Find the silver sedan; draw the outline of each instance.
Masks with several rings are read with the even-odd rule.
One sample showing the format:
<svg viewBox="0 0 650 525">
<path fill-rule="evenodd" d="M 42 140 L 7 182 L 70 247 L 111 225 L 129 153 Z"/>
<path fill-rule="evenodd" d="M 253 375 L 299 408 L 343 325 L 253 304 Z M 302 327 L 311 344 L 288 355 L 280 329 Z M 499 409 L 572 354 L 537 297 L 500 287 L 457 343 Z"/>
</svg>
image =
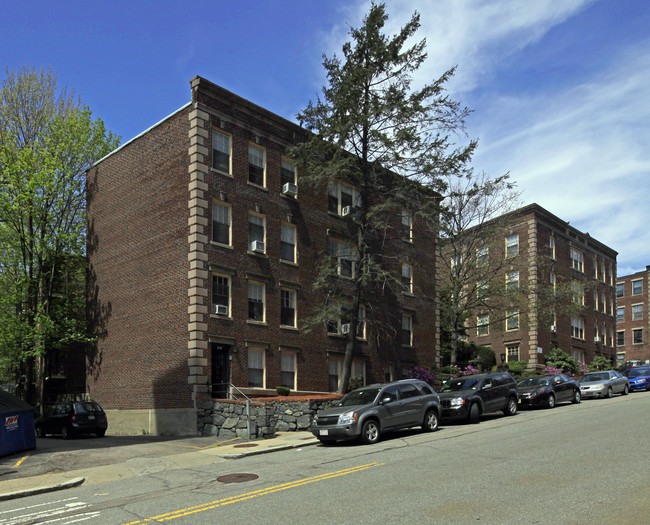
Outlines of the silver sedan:
<svg viewBox="0 0 650 525">
<path fill-rule="evenodd" d="M 629 387 L 628 379 L 615 370 L 609 371 L 604 371 L 588 373 L 579 379 L 580 389 L 582 397 L 587 398 L 604 397 L 611 398 L 613 394 L 618 393 L 624 395 L 628 395 Z"/>
</svg>

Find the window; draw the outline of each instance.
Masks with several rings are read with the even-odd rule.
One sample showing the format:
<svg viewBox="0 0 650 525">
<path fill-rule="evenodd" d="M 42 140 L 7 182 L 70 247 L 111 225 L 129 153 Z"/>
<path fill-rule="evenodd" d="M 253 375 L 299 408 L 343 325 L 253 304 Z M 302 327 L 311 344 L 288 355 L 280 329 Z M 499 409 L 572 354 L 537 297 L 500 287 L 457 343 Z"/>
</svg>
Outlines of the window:
<svg viewBox="0 0 650 525">
<path fill-rule="evenodd" d="M 634 329 L 632 330 L 633 340 L 633 344 L 643 344 L 643 329 Z"/>
<path fill-rule="evenodd" d="M 616 297 L 623 297 L 624 295 L 624 283 L 617 283 L 616 286 Z"/>
<path fill-rule="evenodd" d="M 215 130 L 212 131 L 212 148 L 213 152 L 212 167 L 217 170 L 229 174 L 231 173 L 231 139 L 229 135 Z"/>
<path fill-rule="evenodd" d="M 413 239 L 413 232 L 412 230 L 413 224 L 411 212 L 404 209 L 401 214 L 401 223 L 400 234 L 402 239 L 411 243 Z"/>
<path fill-rule="evenodd" d="M 249 182 L 258 186 L 265 187 L 265 150 L 250 144 L 248 149 L 249 171 Z"/>
<path fill-rule="evenodd" d="M 518 310 L 508 310 L 506 313 L 506 330 L 515 330 L 519 329 L 519 314 Z"/>
<path fill-rule="evenodd" d="M 555 239 L 552 235 L 549 239 L 549 256 L 552 260 L 556 258 L 555 249 Z"/>
<path fill-rule="evenodd" d="M 345 335 L 349 333 L 351 321 L 351 309 L 350 305 L 341 305 L 339 308 L 339 318 L 328 321 L 327 326 L 327 330 L 329 334 L 334 334 Z M 366 328 L 365 323 L 365 307 L 361 306 L 360 305 L 358 314 L 357 323 L 356 337 L 363 339 L 365 338 L 365 332 Z"/>
<path fill-rule="evenodd" d="M 584 290 L 581 283 L 575 281 L 571 283 L 572 295 L 572 300 L 575 304 L 584 305 Z"/>
<path fill-rule="evenodd" d="M 253 282 L 248 282 L 248 320 L 258 322 L 265 322 L 265 286 L 263 283 Z"/>
<path fill-rule="evenodd" d="M 555 291 L 556 285 L 556 276 L 554 272 L 550 272 L 549 277 L 549 281 L 552 287 L 552 290 Z"/>
<path fill-rule="evenodd" d="M 296 184 L 297 177 L 296 176 L 296 170 L 295 166 L 293 162 L 287 159 L 283 158 L 281 161 L 281 185 L 283 186 L 287 183 Z"/>
<path fill-rule="evenodd" d="M 344 209 L 345 208 L 349 210 L 355 207 L 359 207 L 361 204 L 360 195 L 358 191 L 351 186 L 338 182 L 334 182 L 329 186 L 328 193 L 328 211 L 338 215 L 343 215 Z"/>
<path fill-rule="evenodd" d="M 606 299 L 606 295 L 605 293 L 601 293 L 601 310 L 604 312 L 608 311 L 607 310 Z"/>
<path fill-rule="evenodd" d="M 571 355 L 574 360 L 580 362 L 584 363 L 585 361 L 585 355 L 584 351 L 576 350 L 572 350 Z"/>
<path fill-rule="evenodd" d="M 643 306 L 642 304 L 638 304 L 636 305 L 632 305 L 632 320 L 639 320 L 643 319 Z"/>
<path fill-rule="evenodd" d="M 476 258 L 478 267 L 484 267 L 488 265 L 489 261 L 489 248 L 485 246 L 477 249 L 477 254 Z"/>
<path fill-rule="evenodd" d="M 518 234 L 514 234 L 506 238 L 506 257 L 513 257 L 518 255 L 519 247 L 519 243 Z"/>
<path fill-rule="evenodd" d="M 354 246 L 353 245 L 331 239 L 328 239 L 328 255 L 336 259 L 336 263 L 337 273 L 341 276 L 351 278 L 353 278 L 355 274 L 355 263 L 356 259 Z"/>
<path fill-rule="evenodd" d="M 395 376 L 394 373 L 394 365 L 392 364 L 387 364 L 385 368 L 384 375 L 384 381 L 387 382 L 391 382 L 393 381 Z"/>
<path fill-rule="evenodd" d="M 596 256 L 593 256 L 593 273 L 594 279 L 597 279 L 598 277 L 598 265 Z"/>
<path fill-rule="evenodd" d="M 489 284 L 487 279 L 483 279 L 478 281 L 477 286 L 477 297 L 479 300 L 484 299 L 489 295 Z"/>
<path fill-rule="evenodd" d="M 616 342 L 617 346 L 624 346 L 625 344 L 625 332 L 623 331 L 617 331 L 616 335 L 617 339 Z"/>
<path fill-rule="evenodd" d="M 601 278 L 602 282 L 606 282 L 606 276 L 605 263 L 603 262 L 601 262 L 600 266 Z"/>
<path fill-rule="evenodd" d="M 584 320 L 577 318 L 572 318 L 571 321 L 572 337 L 584 340 Z"/>
<path fill-rule="evenodd" d="M 351 377 L 354 378 L 360 378 L 362 385 L 365 385 L 365 376 L 366 378 L 365 369 L 365 362 L 358 360 L 353 360 L 352 364 Z"/>
<path fill-rule="evenodd" d="M 617 307 L 616 312 L 616 318 L 617 322 L 623 322 L 624 320 L 624 307 Z"/>
<path fill-rule="evenodd" d="M 489 314 L 480 314 L 477 318 L 477 336 L 485 336 L 489 335 Z"/>
<path fill-rule="evenodd" d="M 593 291 L 593 296 L 594 310 L 598 310 L 598 295 L 597 291 Z"/>
<path fill-rule="evenodd" d="M 413 289 L 412 288 L 412 265 L 404 263 L 402 265 L 402 288 L 404 293 L 412 293 Z"/>
<path fill-rule="evenodd" d="M 223 203 L 214 202 L 212 209 L 212 237 L 213 241 L 219 244 L 230 246 L 231 244 L 231 207 Z"/>
<path fill-rule="evenodd" d="M 281 260 L 288 262 L 295 263 L 297 258 L 296 257 L 296 226 L 289 224 L 281 224 Z"/>
<path fill-rule="evenodd" d="M 334 358 L 330 357 L 328 361 L 329 375 L 329 392 L 336 392 L 339 387 L 339 382 L 343 372 L 343 358 Z M 350 373 L 350 377 L 362 377 L 362 384 L 365 384 L 365 362 L 354 358 Z"/>
<path fill-rule="evenodd" d="M 584 271 L 583 254 L 579 251 L 574 248 L 570 248 L 571 268 L 576 270 L 582 272 Z"/>
<path fill-rule="evenodd" d="M 265 245 L 265 217 L 260 215 L 254 214 L 250 211 L 248 219 L 248 235 L 249 251 L 265 253 L 266 252 Z"/>
<path fill-rule="evenodd" d="M 636 281 L 632 281 L 632 295 L 639 295 L 643 293 L 643 281 L 641 280 L 634 280 Z"/>
<path fill-rule="evenodd" d="M 506 345 L 506 362 L 520 361 L 519 360 L 519 343 L 515 343 L 517 344 L 512 344 Z"/>
<path fill-rule="evenodd" d="M 213 274 L 212 277 L 212 306 L 213 304 L 212 313 L 220 315 L 230 315 L 230 281 L 229 276 Z"/>
<path fill-rule="evenodd" d="M 412 331 L 413 323 L 413 318 L 411 314 L 402 314 L 402 346 L 413 346 L 413 335 Z"/>
<path fill-rule="evenodd" d="M 550 315 L 550 325 L 551 323 L 550 330 L 553 332 L 557 332 L 557 321 L 556 314 L 554 310 L 551 310 Z"/>
<path fill-rule="evenodd" d="M 280 385 L 292 389 L 296 389 L 296 353 L 294 352 L 281 351 L 280 355 L 281 361 L 281 370 Z"/>
<path fill-rule="evenodd" d="M 510 292 L 518 290 L 519 286 L 519 270 L 508 272 L 506 274 L 506 291 Z"/>
<path fill-rule="evenodd" d="M 281 297 L 281 317 L 280 324 L 284 326 L 296 327 L 296 293 L 294 290 L 282 289 L 280 290 Z"/>
<path fill-rule="evenodd" d="M 252 388 L 265 388 L 265 351 L 262 349 L 258 349 L 248 348 L 248 386 Z"/>
</svg>

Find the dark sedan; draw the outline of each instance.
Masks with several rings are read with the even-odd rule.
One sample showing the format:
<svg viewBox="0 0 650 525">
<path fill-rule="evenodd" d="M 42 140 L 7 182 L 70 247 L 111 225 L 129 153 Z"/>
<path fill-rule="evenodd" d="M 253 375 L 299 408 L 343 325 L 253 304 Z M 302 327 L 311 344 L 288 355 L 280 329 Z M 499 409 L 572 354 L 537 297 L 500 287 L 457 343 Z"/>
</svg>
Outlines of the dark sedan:
<svg viewBox="0 0 650 525">
<path fill-rule="evenodd" d="M 71 401 L 45 405 L 43 413 L 35 422 L 35 429 L 37 437 L 41 438 L 49 434 L 57 434 L 66 439 L 76 435 L 95 433 L 99 438 L 104 436 L 108 426 L 106 414 L 99 404 L 93 401 Z"/>
<path fill-rule="evenodd" d="M 518 385 L 520 406 L 524 407 L 529 406 L 534 406 L 552 408 L 559 402 L 571 402 L 577 405 L 581 400 L 581 396 L 579 383 L 575 380 L 563 374 L 556 374 L 545 376 L 528 378 L 521 381 Z"/>
</svg>

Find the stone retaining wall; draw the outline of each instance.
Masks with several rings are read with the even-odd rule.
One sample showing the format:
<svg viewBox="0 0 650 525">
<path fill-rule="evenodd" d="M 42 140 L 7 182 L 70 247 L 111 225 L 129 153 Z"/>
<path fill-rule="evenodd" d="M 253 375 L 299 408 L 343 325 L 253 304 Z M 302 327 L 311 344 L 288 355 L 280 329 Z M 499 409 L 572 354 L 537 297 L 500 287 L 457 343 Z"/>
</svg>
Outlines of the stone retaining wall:
<svg viewBox="0 0 650 525">
<path fill-rule="evenodd" d="M 339 398 L 327 399 L 306 399 L 291 401 L 252 401 L 250 407 L 251 437 L 269 437 L 279 431 L 305 431 L 309 429 L 314 415 L 318 410 L 330 407 Z M 198 434 L 204 436 L 217 436 L 225 438 L 242 437 L 248 437 L 246 402 L 242 400 L 227 400 L 197 399 L 197 426 Z"/>
</svg>

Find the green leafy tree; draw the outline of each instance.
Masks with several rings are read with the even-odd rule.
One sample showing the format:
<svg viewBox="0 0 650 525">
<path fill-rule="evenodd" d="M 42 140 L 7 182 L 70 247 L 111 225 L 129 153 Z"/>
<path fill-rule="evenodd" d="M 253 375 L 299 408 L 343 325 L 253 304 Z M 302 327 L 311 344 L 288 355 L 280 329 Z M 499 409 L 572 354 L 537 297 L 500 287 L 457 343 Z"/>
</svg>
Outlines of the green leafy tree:
<svg viewBox="0 0 650 525">
<path fill-rule="evenodd" d="M 413 218 L 430 227 L 413 244 L 435 246 L 439 198 L 432 190 L 441 190 L 441 174 L 454 170 L 469 160 L 476 142 L 457 147 L 450 137 L 463 129 L 468 110 L 449 98 L 444 87 L 455 71 L 451 68 L 439 78 L 419 89 L 412 87 L 412 74 L 420 68 L 426 57 L 424 40 L 410 44 L 420 25 L 417 12 L 397 34 L 389 37 L 382 32 L 387 19 L 385 4 L 373 3 L 360 28 L 350 28 L 351 40 L 342 46 L 343 57 L 323 58 L 328 83 L 320 96 L 298 115 L 299 120 L 312 134 L 290 152 L 301 169 L 301 184 L 307 184 L 325 193 L 340 183 L 352 189 L 351 203 L 356 211 L 346 217 L 347 251 L 343 254 L 331 250 L 321 266 L 316 288 L 323 292 L 324 302 L 313 311 L 312 323 L 326 323 L 341 316 L 335 297 L 349 296 L 345 321 L 349 324 L 342 375 L 339 382 L 341 392 L 348 383 L 362 305 L 372 314 L 370 306 L 387 288 L 401 286 L 397 277 L 386 270 L 390 252 L 386 247 L 401 236 L 396 220 L 406 208 Z M 368 315 L 365 320 L 384 336 L 395 338 L 396 321 L 380 321 Z M 343 283 L 336 277 L 341 273 L 341 259 L 351 279 Z"/>
<path fill-rule="evenodd" d="M 612 362 L 607 357 L 603 356 L 595 356 L 592 362 L 589 366 L 590 370 L 597 370 L 599 371 L 612 369 Z"/>
<path fill-rule="evenodd" d="M 97 160 L 115 148 L 120 140 L 107 130 L 100 119 L 92 119 L 90 110 L 65 89 L 58 89 L 56 74 L 50 70 L 24 67 L 17 71 L 7 71 L 0 93 L 0 235 L 3 241 L 0 257 L 0 284 L 3 288 L 0 309 L 3 328 L 0 332 L 0 354 L 5 371 L 24 369 L 26 377 L 27 397 L 30 401 L 42 403 L 46 354 L 52 347 L 88 337 L 83 316 L 85 310 L 83 290 L 85 235 L 85 171 Z M 71 278 L 75 280 L 75 285 L 67 286 Z M 61 289 L 70 291 L 69 295 L 61 294 Z"/>
<path fill-rule="evenodd" d="M 580 372 L 580 367 L 578 362 L 565 352 L 558 348 L 554 348 L 546 357 L 546 363 L 547 367 L 552 367 L 561 370 L 565 373 L 575 375 Z"/>
</svg>

